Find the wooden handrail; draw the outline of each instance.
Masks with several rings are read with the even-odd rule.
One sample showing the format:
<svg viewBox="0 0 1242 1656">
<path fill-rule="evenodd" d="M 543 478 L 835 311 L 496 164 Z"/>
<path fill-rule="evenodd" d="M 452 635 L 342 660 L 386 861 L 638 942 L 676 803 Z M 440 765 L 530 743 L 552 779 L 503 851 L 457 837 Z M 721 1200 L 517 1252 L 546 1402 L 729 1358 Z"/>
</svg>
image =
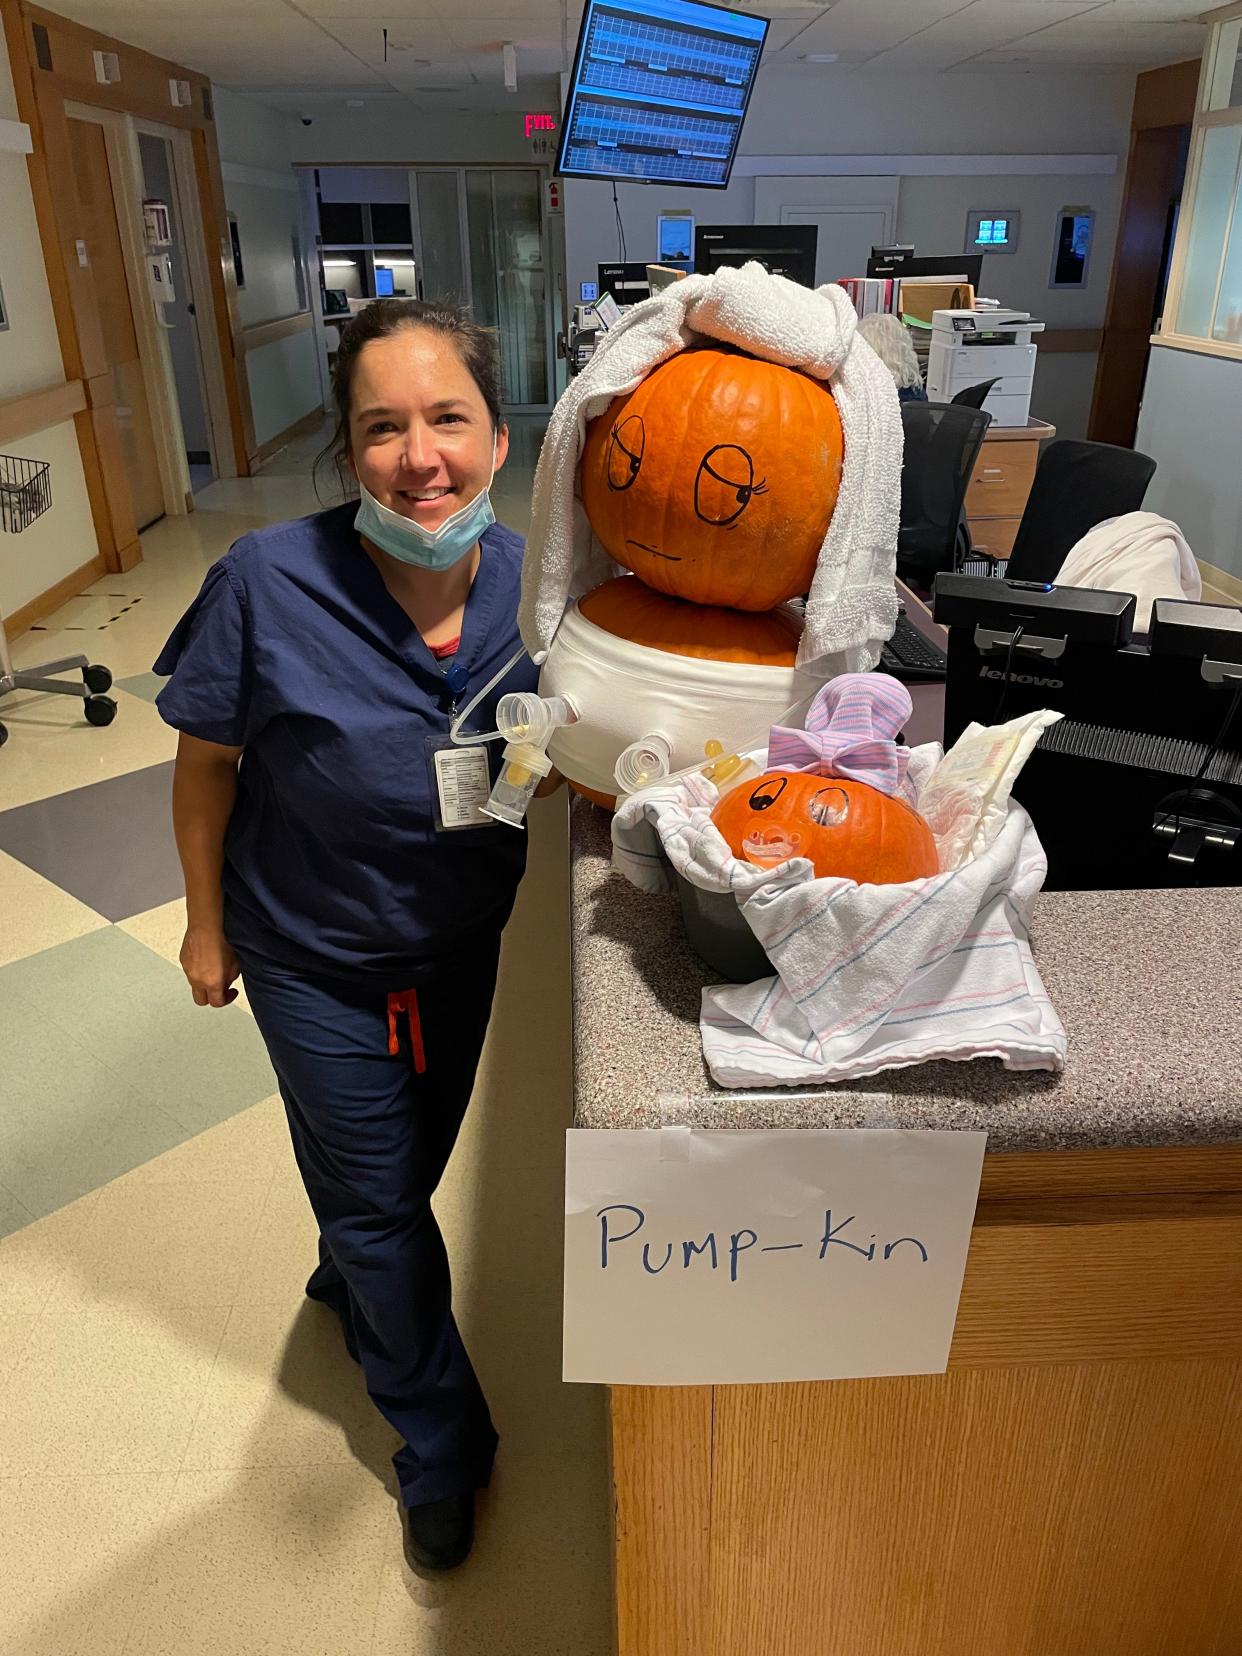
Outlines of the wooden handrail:
<svg viewBox="0 0 1242 1656">
<path fill-rule="evenodd" d="M 0 447 L 64 422 L 86 407 L 87 401 L 83 382 L 78 378 L 15 396 L 0 403 Z"/>
</svg>

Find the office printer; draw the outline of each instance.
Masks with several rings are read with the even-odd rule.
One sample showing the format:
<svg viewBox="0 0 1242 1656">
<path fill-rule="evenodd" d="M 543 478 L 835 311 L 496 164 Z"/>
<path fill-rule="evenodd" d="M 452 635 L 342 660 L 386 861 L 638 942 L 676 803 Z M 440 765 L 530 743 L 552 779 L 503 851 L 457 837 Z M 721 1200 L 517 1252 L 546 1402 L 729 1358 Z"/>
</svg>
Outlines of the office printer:
<svg viewBox="0 0 1242 1656">
<path fill-rule="evenodd" d="M 1242 884 L 1242 609 L 1159 598 L 1146 640 L 1133 637 L 1135 598 L 1128 594 L 942 573 L 935 582 L 934 618 L 949 629 L 945 716 L 946 747 L 973 721 L 990 726 L 1039 708 L 1056 708 L 1066 717 L 1044 732 L 1013 792 L 1030 813 L 1049 859 L 1048 889 L 1119 889 Z"/>
<path fill-rule="evenodd" d="M 998 426 L 1025 426 L 1028 420 L 1036 357 L 1032 335 L 1044 330 L 1044 322 L 1033 320 L 1027 312 L 999 308 L 983 310 L 934 310 L 926 387 L 930 401 L 947 404 L 962 390 L 992 379 L 997 380 L 983 405 Z"/>
</svg>

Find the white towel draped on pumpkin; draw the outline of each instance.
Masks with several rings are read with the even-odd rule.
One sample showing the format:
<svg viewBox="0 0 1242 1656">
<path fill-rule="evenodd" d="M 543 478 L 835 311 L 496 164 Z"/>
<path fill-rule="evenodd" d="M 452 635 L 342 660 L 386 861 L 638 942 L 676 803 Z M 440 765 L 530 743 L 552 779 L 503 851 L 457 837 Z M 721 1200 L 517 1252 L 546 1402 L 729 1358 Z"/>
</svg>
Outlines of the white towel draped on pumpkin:
<svg viewBox="0 0 1242 1656">
<path fill-rule="evenodd" d="M 654 367 L 688 346 L 718 340 L 827 382 L 836 401 L 844 436 L 844 461 L 839 494 L 812 584 L 797 664 L 821 679 L 874 666 L 897 618 L 894 580 L 903 439 L 899 405 L 891 375 L 856 330 L 856 312 L 838 286 L 807 289 L 753 264 L 685 278 L 630 311 L 602 340 L 584 371 L 572 380 L 553 410 L 537 468 L 518 622 L 523 640 L 536 662 L 547 653 L 567 603 L 620 572 L 593 534 L 575 488 L 587 422 L 605 410 L 615 397 L 632 391 Z"/>
</svg>

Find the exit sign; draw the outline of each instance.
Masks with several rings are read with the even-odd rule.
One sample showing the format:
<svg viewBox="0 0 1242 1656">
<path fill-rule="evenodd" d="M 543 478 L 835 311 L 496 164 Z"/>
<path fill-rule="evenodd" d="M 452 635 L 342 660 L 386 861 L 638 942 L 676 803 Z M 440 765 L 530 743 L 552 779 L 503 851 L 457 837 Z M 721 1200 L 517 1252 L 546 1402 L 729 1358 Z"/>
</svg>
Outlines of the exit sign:
<svg viewBox="0 0 1242 1656">
<path fill-rule="evenodd" d="M 556 117 L 550 114 L 529 112 L 524 115 L 524 134 L 528 139 L 538 133 L 553 133 L 557 131 L 558 124 Z"/>
</svg>

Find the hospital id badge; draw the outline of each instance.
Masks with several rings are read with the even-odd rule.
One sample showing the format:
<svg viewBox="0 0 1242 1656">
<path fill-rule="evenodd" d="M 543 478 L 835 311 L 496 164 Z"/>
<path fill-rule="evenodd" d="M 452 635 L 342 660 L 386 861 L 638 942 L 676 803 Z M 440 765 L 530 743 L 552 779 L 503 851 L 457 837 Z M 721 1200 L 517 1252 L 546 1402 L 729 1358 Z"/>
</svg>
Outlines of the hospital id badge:
<svg viewBox="0 0 1242 1656">
<path fill-rule="evenodd" d="M 492 821 L 480 810 L 490 796 L 492 786 L 487 755 L 482 746 L 462 747 L 436 745 L 431 749 L 436 799 L 436 827 L 440 832 L 489 826 Z"/>
</svg>

